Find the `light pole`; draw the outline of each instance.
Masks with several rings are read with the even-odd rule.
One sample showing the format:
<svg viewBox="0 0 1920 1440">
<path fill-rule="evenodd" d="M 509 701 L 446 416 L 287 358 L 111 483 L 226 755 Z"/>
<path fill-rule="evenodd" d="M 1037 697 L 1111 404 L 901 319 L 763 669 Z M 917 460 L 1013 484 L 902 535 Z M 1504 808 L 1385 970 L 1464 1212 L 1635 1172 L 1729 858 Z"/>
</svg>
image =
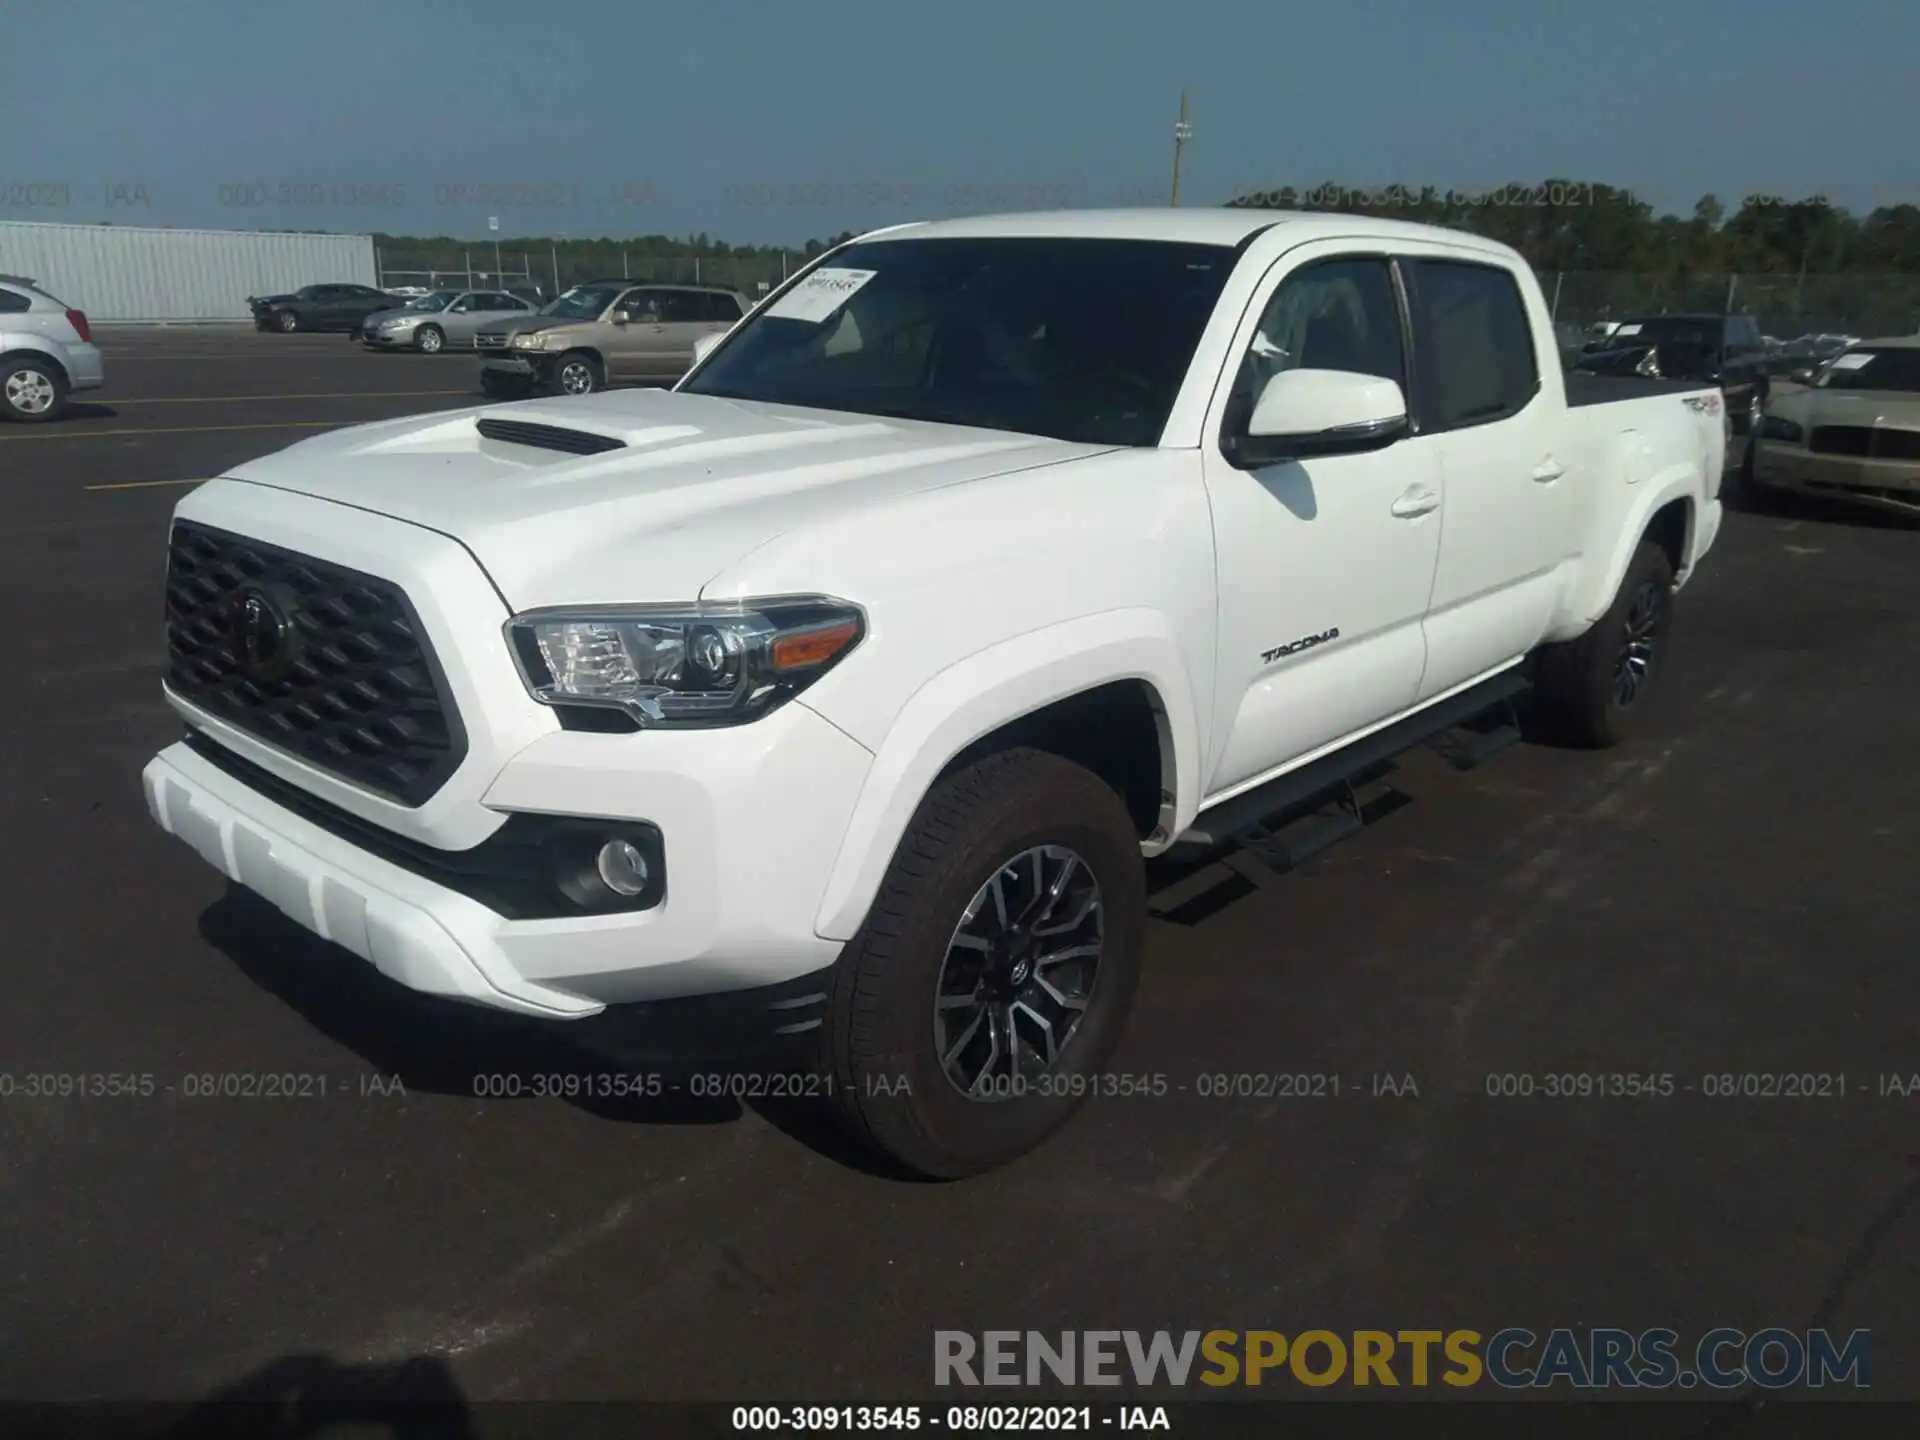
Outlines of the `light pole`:
<svg viewBox="0 0 1920 1440">
<path fill-rule="evenodd" d="M 1175 143 L 1170 204 L 1177 207 L 1179 202 L 1180 172 L 1183 149 L 1192 136 L 1192 127 L 1188 122 L 1188 99 L 1186 90 L 1182 88 L 1179 119 L 1174 128 Z"/>
</svg>

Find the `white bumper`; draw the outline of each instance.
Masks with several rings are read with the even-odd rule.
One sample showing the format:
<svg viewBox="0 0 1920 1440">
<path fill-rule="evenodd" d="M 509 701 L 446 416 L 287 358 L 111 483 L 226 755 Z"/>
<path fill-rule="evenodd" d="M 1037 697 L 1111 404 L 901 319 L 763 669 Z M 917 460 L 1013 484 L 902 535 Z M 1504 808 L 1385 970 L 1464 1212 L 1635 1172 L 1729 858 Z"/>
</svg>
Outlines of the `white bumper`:
<svg viewBox="0 0 1920 1440">
<path fill-rule="evenodd" d="M 800 704 L 791 704 L 753 725 L 722 731 L 609 735 L 563 732 L 534 743 L 509 763 L 486 795 L 491 809 L 649 821 L 663 832 L 667 893 L 660 905 L 639 912 L 531 920 L 506 920 L 477 901 L 360 847 L 268 798 L 181 743 L 154 757 L 142 776 L 149 809 L 159 826 L 188 843 L 223 874 L 265 897 L 301 926 L 340 945 L 411 989 L 529 1015 L 564 1020 L 592 1015 L 608 1004 L 718 994 L 777 984 L 830 966 L 842 945 L 815 932 L 817 909 L 872 757 L 865 749 Z"/>
</svg>

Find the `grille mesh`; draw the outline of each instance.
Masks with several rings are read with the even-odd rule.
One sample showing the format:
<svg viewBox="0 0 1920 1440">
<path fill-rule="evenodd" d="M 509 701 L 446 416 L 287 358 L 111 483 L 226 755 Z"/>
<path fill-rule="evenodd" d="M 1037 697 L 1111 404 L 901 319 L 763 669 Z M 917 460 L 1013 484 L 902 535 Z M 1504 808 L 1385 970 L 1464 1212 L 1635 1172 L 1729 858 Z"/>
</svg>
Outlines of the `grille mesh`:
<svg viewBox="0 0 1920 1440">
<path fill-rule="evenodd" d="M 171 538 L 166 603 L 169 687 L 185 701 L 339 778 L 412 807 L 421 804 L 440 788 L 466 755 L 466 738 L 430 647 L 404 593 L 391 583 L 351 569 L 191 522 L 176 522 Z M 256 607 L 251 629 L 269 640 L 243 662 L 249 600 Z M 274 618 L 285 621 L 276 643 Z"/>
</svg>

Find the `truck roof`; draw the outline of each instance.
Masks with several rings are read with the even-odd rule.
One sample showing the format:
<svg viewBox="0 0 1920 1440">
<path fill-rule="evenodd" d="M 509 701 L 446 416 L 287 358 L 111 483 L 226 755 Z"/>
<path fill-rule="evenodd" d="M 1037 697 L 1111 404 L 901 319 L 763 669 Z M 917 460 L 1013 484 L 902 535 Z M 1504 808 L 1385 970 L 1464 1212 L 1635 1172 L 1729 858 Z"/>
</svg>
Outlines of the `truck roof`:
<svg viewBox="0 0 1920 1440">
<path fill-rule="evenodd" d="M 1435 226 L 1341 213 L 1221 207 L 1186 209 L 1170 208 L 1096 209 L 988 215 L 907 223 L 876 230 L 860 237 L 973 238 L 1011 236 L 1135 239 L 1235 247 L 1265 229 L 1282 225 L 1305 241 L 1320 238 L 1363 239 L 1439 239 L 1509 260 L 1517 254 L 1505 245 L 1467 232 Z"/>
</svg>

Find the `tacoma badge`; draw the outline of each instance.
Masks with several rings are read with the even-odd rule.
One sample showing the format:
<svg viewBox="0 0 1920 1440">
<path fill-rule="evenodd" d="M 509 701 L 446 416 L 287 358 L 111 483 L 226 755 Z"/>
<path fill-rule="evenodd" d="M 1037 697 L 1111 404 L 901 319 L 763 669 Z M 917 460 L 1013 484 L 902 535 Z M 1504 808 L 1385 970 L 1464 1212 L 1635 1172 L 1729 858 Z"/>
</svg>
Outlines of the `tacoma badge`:
<svg viewBox="0 0 1920 1440">
<path fill-rule="evenodd" d="M 1335 627 L 1319 633 L 1307 636 L 1282 646 L 1263 652 L 1261 657 L 1264 664 L 1277 660 L 1323 644 L 1339 637 L 1340 631 Z"/>
</svg>

